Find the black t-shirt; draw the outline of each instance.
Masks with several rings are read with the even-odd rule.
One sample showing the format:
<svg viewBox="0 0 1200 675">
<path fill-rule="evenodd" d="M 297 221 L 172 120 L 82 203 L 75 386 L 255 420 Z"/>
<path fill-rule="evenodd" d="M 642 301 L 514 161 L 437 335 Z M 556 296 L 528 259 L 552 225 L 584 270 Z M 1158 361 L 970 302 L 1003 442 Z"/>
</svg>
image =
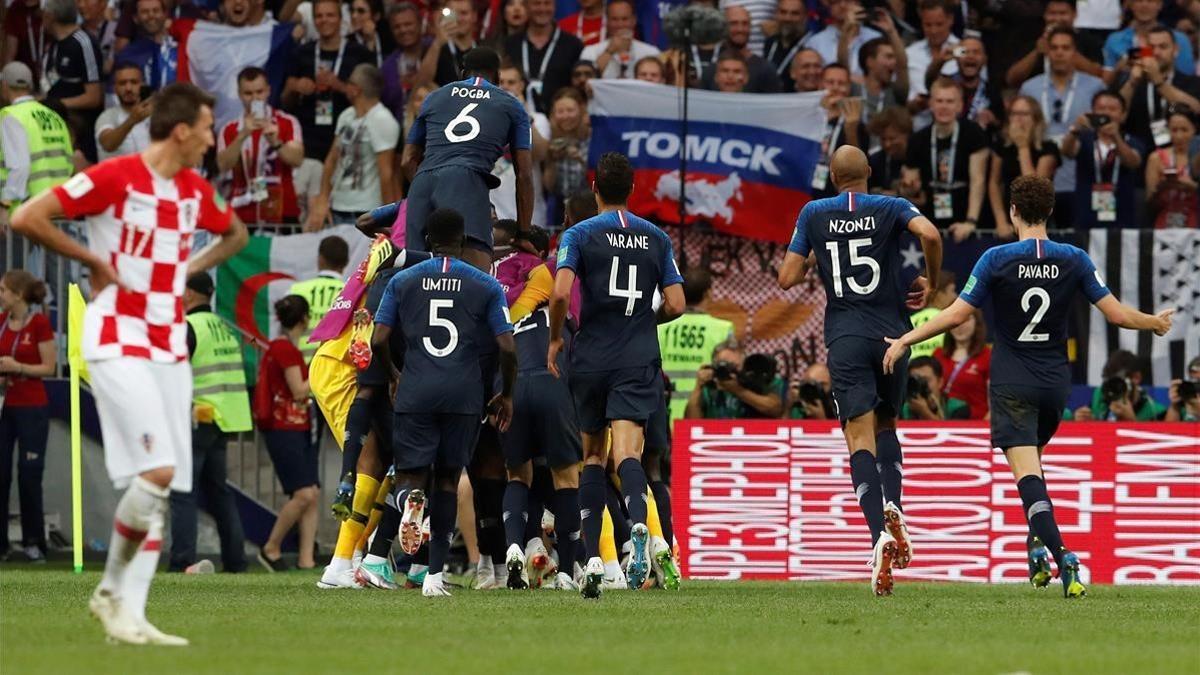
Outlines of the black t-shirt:
<svg viewBox="0 0 1200 675">
<path fill-rule="evenodd" d="M 538 49 L 527 41 L 525 31 L 507 37 L 504 42 L 504 51 L 510 62 L 521 68 L 532 86 L 539 78 L 543 80 L 542 90 L 539 97 L 534 86 L 532 90 L 536 111 L 549 114 L 549 105 L 558 90 L 570 84 L 571 73 L 582 52 L 583 44 L 579 38 L 555 27 L 555 33 L 542 49 Z M 548 62 L 543 70 L 543 60 L 554 45 Z M 527 50 L 528 61 L 524 58 Z"/>
<path fill-rule="evenodd" d="M 780 91 L 789 92 L 793 91 L 795 84 L 791 76 L 791 64 L 798 52 L 802 49 L 803 37 L 788 45 L 783 44 L 778 36 L 774 36 L 767 39 L 763 48 L 763 57 L 773 69 L 780 81 L 781 85 Z"/>
<path fill-rule="evenodd" d="M 345 96 L 339 93 L 317 93 L 311 96 L 302 96 L 296 106 L 288 111 L 297 117 L 301 126 L 306 157 L 324 160 L 333 142 L 337 117 L 350 105 Z M 352 40 L 343 40 L 345 50 L 320 50 L 320 61 L 330 69 L 337 65 L 337 77 L 344 82 L 348 80 L 355 67 L 363 63 L 375 64 L 374 55 L 368 50 Z M 296 47 L 293 52 L 288 77 L 315 79 L 316 73 L 315 63 L 317 42 L 309 42 Z M 329 119 L 328 123 L 317 124 L 318 107 L 324 107 Z M 341 63 L 337 63 L 341 51 Z M 332 110 L 327 109 L 332 101 Z"/>
<path fill-rule="evenodd" d="M 66 99 L 84 94 L 86 83 L 100 82 L 102 61 L 100 49 L 95 41 L 83 29 L 78 29 L 63 40 L 52 42 L 48 39 L 43 58 L 43 76 L 48 87 L 45 93 L 48 98 Z M 102 109 L 102 105 L 96 109 Z"/>
<path fill-rule="evenodd" d="M 938 139 L 935 155 L 941 169 L 936 176 L 931 161 L 931 140 L 936 125 L 931 125 L 916 133 L 910 140 L 905 166 L 920 170 L 922 185 L 927 195 L 927 203 L 924 211 L 938 227 L 945 227 L 966 218 L 967 212 L 970 182 L 968 171 L 970 155 L 989 146 L 988 137 L 978 125 L 969 121 L 959 121 L 957 143 L 952 146 L 953 135 Z M 944 193 L 951 194 L 953 217 L 937 217 L 935 195 Z M 952 154 L 953 164 L 949 177 L 945 174 Z"/>
<path fill-rule="evenodd" d="M 442 46 L 439 52 L 435 76 L 435 83 L 440 87 L 462 79 L 462 61 L 465 53 L 471 49 L 462 49 L 450 42 Z"/>
<path fill-rule="evenodd" d="M 1006 207 L 1009 203 L 1011 182 L 1021 175 L 1021 169 L 1017 145 L 1009 144 L 998 144 L 993 150 L 1001 160 L 1001 181 L 1004 191 L 1004 203 Z M 1061 165 L 1061 157 L 1059 149 L 1055 144 L 1049 141 L 1043 141 L 1041 147 L 1033 150 L 1031 154 L 1032 163 L 1036 167 L 1042 157 L 1049 155 L 1054 157 L 1057 165 Z"/>
<path fill-rule="evenodd" d="M 395 49 L 395 41 L 390 31 L 385 24 L 379 24 L 374 37 L 369 43 L 358 33 L 352 33 L 350 38 L 369 52 L 374 58 L 373 62 L 377 67 L 381 67 L 383 62 Z"/>
<path fill-rule="evenodd" d="M 1166 119 L 1169 102 L 1159 96 L 1155 88 L 1148 94 L 1147 88 L 1152 86 L 1147 79 L 1135 87 L 1129 106 L 1129 113 L 1125 128 L 1147 148 L 1156 147 L 1151 126 L 1153 120 Z M 1194 97 L 1200 98 L 1200 77 L 1174 72 L 1170 82 L 1177 88 Z"/>
<path fill-rule="evenodd" d="M 890 157 L 886 152 L 881 149 L 871 154 L 869 158 L 871 173 L 869 180 L 869 187 L 873 190 L 896 190 L 896 185 L 901 177 L 901 171 L 904 160 Z"/>
</svg>

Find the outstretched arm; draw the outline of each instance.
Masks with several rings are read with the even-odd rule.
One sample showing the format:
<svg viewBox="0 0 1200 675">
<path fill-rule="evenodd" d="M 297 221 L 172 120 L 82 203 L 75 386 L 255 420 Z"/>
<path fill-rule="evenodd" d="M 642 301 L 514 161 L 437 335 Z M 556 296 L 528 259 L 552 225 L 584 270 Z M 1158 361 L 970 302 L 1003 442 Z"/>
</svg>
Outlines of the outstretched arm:
<svg viewBox="0 0 1200 675">
<path fill-rule="evenodd" d="M 1117 300 L 1112 294 L 1108 294 L 1095 303 L 1096 307 L 1101 311 L 1109 323 L 1128 329 L 1139 330 L 1153 330 L 1157 336 L 1162 336 L 1169 332 L 1171 327 L 1174 308 L 1164 310 L 1154 315 L 1144 313 Z"/>
<path fill-rule="evenodd" d="M 895 364 L 911 345 L 919 343 L 944 332 L 964 322 L 974 312 L 974 307 L 959 297 L 947 308 L 940 312 L 928 321 L 897 339 L 884 338 L 891 345 L 885 355 L 883 363 L 884 373 L 891 374 Z"/>
</svg>

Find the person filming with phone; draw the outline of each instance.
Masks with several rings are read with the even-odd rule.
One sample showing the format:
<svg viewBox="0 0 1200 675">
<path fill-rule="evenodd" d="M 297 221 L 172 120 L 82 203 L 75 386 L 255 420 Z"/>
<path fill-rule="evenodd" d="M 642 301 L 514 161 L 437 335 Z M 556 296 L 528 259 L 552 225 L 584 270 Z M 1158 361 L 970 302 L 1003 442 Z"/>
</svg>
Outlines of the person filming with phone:
<svg viewBox="0 0 1200 675">
<path fill-rule="evenodd" d="M 305 159 L 300 123 L 294 116 L 273 108 L 268 102 L 271 92 L 266 73 L 261 68 L 250 66 L 238 73 L 238 94 L 244 109 L 243 117 L 229 122 L 223 127 L 217 141 L 217 163 L 220 171 L 232 173 L 232 196 L 230 202 L 244 223 L 298 223 L 299 209 L 292 173 Z"/>
<path fill-rule="evenodd" d="M 153 108 L 153 91 L 145 84 L 141 68 L 132 62 L 120 62 L 113 69 L 113 85 L 118 104 L 107 109 L 97 119 L 95 130 L 98 155 L 101 161 L 111 157 L 143 152 L 149 145 L 149 118 Z"/>
<path fill-rule="evenodd" d="M 1076 177 L 1075 202 L 1072 214 L 1073 224 L 1080 230 L 1134 223 L 1137 204 L 1136 188 L 1145 150 L 1140 141 L 1120 129 L 1125 117 L 1125 100 L 1110 91 L 1100 91 L 1092 97 L 1092 112 L 1079 116 L 1068 130 L 1061 143 L 1062 154 L 1066 157 L 1076 159 Z"/>
</svg>

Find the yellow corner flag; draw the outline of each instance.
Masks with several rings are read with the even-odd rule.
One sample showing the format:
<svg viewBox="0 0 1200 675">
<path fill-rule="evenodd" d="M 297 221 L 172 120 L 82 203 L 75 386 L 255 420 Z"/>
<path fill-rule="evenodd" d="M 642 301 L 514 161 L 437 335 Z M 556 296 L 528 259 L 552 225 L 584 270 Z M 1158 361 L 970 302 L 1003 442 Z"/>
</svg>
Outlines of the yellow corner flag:
<svg viewBox="0 0 1200 675">
<path fill-rule="evenodd" d="M 70 421 L 71 443 L 72 485 L 72 530 L 74 571 L 79 574 L 83 571 L 82 473 L 80 407 L 80 377 L 90 383 L 82 353 L 82 335 L 86 303 L 77 284 L 70 284 L 68 291 L 68 362 L 70 369 Z"/>
</svg>

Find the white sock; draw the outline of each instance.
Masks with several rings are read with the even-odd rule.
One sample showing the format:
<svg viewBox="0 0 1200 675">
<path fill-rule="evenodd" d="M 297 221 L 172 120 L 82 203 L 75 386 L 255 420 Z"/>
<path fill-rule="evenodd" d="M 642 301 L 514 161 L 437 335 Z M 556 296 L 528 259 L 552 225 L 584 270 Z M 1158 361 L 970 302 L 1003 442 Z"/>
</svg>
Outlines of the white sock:
<svg viewBox="0 0 1200 675">
<path fill-rule="evenodd" d="M 158 565 L 161 551 L 164 517 L 161 512 L 154 515 L 157 522 L 152 523 L 145 539 L 127 568 L 123 585 L 123 603 L 136 619 L 145 619 L 145 609 L 150 587 Z"/>
<path fill-rule="evenodd" d="M 541 543 L 541 539 L 538 537 L 534 537 L 529 540 L 526 545 L 527 550 L 531 549 Z"/>
<path fill-rule="evenodd" d="M 385 563 L 388 559 L 378 556 L 372 554 L 368 554 L 363 561 L 364 564 L 376 565 Z"/>
<path fill-rule="evenodd" d="M 114 515 L 114 523 L 104 572 L 99 588 L 118 598 L 125 594 L 127 570 L 147 536 L 155 513 L 158 513 L 159 533 L 158 537 L 161 541 L 162 515 L 167 508 L 169 491 L 139 477 L 135 477 L 117 505 Z"/>
<path fill-rule="evenodd" d="M 432 574 L 427 574 L 423 583 L 425 585 L 442 585 L 442 577 L 441 573 L 434 574 L 430 573 Z"/>
<path fill-rule="evenodd" d="M 346 571 L 352 569 L 352 559 L 347 559 L 335 557 L 331 559 L 329 566 L 329 571 L 332 573 L 341 573 Z"/>
<path fill-rule="evenodd" d="M 621 569 L 619 561 L 604 562 L 605 576 L 611 578 L 615 578 L 621 576 L 623 573 Z"/>
</svg>

